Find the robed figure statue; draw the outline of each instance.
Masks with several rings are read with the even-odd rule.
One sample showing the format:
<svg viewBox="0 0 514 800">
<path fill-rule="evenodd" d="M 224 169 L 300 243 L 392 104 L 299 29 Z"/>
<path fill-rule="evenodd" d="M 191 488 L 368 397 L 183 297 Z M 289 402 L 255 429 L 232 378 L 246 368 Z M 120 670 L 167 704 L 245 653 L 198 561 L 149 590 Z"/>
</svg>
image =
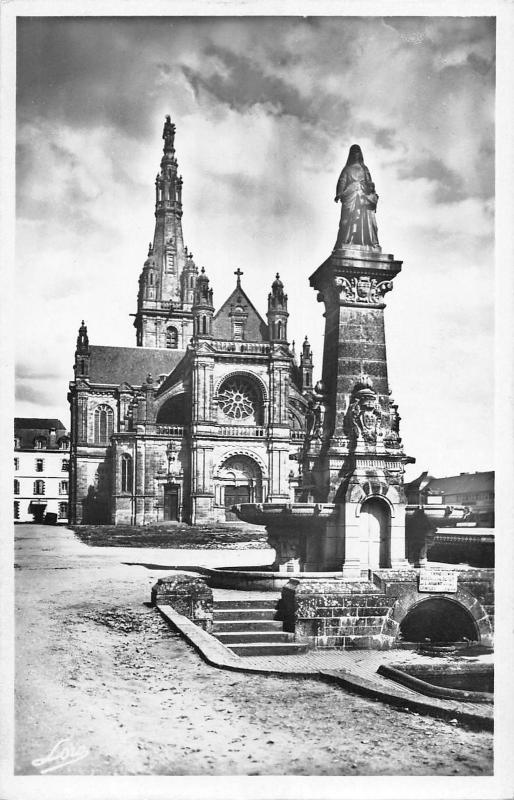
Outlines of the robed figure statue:
<svg viewBox="0 0 514 800">
<path fill-rule="evenodd" d="M 335 248 L 351 245 L 367 246 L 374 249 L 379 249 L 379 244 L 375 212 L 378 199 L 370 173 L 364 162 L 360 145 L 353 144 L 350 149 L 347 161 L 339 177 L 336 190 L 335 202 L 340 201 L 342 205 L 338 236 L 336 241 Z"/>
</svg>

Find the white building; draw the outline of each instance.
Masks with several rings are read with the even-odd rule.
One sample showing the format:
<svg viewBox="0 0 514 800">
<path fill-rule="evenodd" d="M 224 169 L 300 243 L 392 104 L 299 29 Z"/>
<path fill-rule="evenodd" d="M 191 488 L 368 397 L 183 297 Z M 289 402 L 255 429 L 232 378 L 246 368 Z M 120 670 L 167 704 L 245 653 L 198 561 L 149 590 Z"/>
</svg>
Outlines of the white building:
<svg viewBox="0 0 514 800">
<path fill-rule="evenodd" d="M 13 512 L 15 522 L 54 522 L 68 523 L 69 463 L 70 440 L 62 423 L 59 419 L 15 418 L 14 433 L 14 497 Z"/>
</svg>

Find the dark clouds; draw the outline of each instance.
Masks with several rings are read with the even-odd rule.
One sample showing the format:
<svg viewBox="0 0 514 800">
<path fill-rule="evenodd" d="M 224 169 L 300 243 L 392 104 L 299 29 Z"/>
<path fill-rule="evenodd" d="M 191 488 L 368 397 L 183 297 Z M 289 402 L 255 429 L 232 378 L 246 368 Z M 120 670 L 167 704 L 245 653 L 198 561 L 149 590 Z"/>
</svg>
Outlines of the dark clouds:
<svg viewBox="0 0 514 800">
<path fill-rule="evenodd" d="M 475 18 L 243 17 L 235 18 L 19 18 L 17 94 L 18 136 L 17 340 L 23 363 L 19 376 L 19 399 L 33 411 L 38 399 L 53 415 L 66 417 L 66 394 L 78 325 L 85 316 L 93 343 L 134 345 L 133 327 L 127 313 L 134 310 L 138 276 L 153 229 L 153 181 L 160 159 L 162 120 L 167 112 L 177 124 L 177 155 L 184 180 L 184 232 L 188 245 L 208 271 L 218 303 L 222 300 L 236 266 L 243 268 L 245 288 L 263 313 L 270 282 L 279 269 L 290 297 L 290 336 L 300 342 L 308 332 L 320 364 L 322 318 L 305 278 L 324 260 L 335 239 L 339 211 L 333 202 L 334 185 L 352 142 L 360 142 L 380 195 L 379 234 L 383 249 L 405 259 L 406 267 L 391 296 L 388 335 L 394 388 L 405 412 L 407 434 L 425 441 L 413 451 L 441 458 L 436 427 L 442 417 L 455 432 L 459 426 L 459 384 L 453 373 L 460 352 L 452 324 L 458 306 L 474 319 L 490 319 L 491 293 L 486 286 L 492 260 L 492 198 L 494 187 L 494 21 Z M 434 430 L 419 431 L 416 412 L 420 394 L 413 391 L 404 363 L 423 363 L 421 384 L 446 387 L 433 401 Z M 489 341 L 473 338 L 473 361 L 485 375 L 491 363 Z M 479 420 L 490 399 L 479 386 L 473 397 Z M 475 452 L 488 450 L 487 429 L 481 428 L 471 446 Z M 35 319 L 45 359 L 33 348 Z M 444 353 L 443 365 L 426 350 L 432 346 Z M 420 306 L 426 312 L 420 329 Z"/>
</svg>

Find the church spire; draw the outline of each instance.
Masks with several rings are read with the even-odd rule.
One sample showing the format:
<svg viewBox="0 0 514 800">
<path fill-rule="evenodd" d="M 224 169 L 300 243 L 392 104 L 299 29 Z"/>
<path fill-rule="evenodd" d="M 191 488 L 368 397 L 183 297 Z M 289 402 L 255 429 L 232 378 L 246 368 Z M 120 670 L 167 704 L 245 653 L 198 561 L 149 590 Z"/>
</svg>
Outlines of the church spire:
<svg viewBox="0 0 514 800">
<path fill-rule="evenodd" d="M 182 178 L 178 173 L 178 164 L 175 154 L 175 126 L 167 114 L 162 132 L 163 148 L 159 169 L 155 181 L 155 226 L 153 240 L 139 280 L 138 308 L 134 324 L 137 330 L 137 345 L 145 347 L 165 347 L 169 313 L 185 310 L 190 314 L 192 298 L 188 297 L 184 307 L 184 289 L 185 283 L 183 273 L 187 263 L 187 252 L 184 246 L 182 227 Z M 189 275 L 186 284 L 191 284 L 191 279 Z"/>
</svg>

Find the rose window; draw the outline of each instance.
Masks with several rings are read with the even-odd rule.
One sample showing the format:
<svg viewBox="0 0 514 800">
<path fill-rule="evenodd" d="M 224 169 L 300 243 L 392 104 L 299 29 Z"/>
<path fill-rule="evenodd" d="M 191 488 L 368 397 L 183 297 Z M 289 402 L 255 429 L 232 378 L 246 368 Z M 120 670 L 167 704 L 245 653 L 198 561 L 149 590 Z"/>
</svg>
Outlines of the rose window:
<svg viewBox="0 0 514 800">
<path fill-rule="evenodd" d="M 255 396 L 250 386 L 242 381 L 234 380 L 224 385 L 219 395 L 219 403 L 221 408 L 225 415 L 234 419 L 243 419 L 255 414 L 256 405 L 255 400 Z"/>
</svg>

